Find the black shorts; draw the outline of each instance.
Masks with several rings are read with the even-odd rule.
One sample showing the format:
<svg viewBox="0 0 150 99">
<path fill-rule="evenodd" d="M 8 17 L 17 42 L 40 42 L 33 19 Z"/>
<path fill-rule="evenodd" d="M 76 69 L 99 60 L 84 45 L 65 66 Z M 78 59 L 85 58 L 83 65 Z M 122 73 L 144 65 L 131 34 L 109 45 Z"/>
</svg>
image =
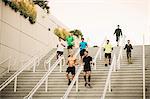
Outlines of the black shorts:
<svg viewBox="0 0 150 99">
<path fill-rule="evenodd" d="M 63 55 L 63 52 L 62 51 L 57 51 L 57 55 L 61 55 L 59 56 Z"/>
<path fill-rule="evenodd" d="M 84 70 L 82 71 L 86 72 L 91 71 L 91 66 L 84 66 Z"/>
<path fill-rule="evenodd" d="M 86 51 L 86 49 L 82 49 L 80 52 L 80 56 L 82 57 L 83 56 L 85 51 Z"/>
<path fill-rule="evenodd" d="M 120 36 L 116 36 L 116 41 L 118 42 L 120 40 Z"/>
<path fill-rule="evenodd" d="M 111 56 L 111 53 L 105 53 L 105 58 L 109 58 L 110 60 Z"/>
<path fill-rule="evenodd" d="M 70 45 L 66 48 L 69 49 L 73 49 L 73 45 Z"/>
<path fill-rule="evenodd" d="M 66 71 L 69 75 L 70 71 L 72 75 L 75 75 L 75 67 L 74 66 L 72 67 L 68 67 Z"/>
<path fill-rule="evenodd" d="M 131 58 L 131 52 L 127 52 L 127 57 L 128 59 Z"/>
</svg>

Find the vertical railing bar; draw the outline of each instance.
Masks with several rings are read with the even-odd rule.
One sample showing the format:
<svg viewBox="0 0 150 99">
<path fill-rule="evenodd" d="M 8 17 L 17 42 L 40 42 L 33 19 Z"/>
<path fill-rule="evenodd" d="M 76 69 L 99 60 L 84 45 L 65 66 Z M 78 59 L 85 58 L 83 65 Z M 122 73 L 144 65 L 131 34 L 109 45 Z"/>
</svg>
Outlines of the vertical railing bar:
<svg viewBox="0 0 150 99">
<path fill-rule="evenodd" d="M 17 84 L 17 76 L 14 81 L 14 92 L 16 92 Z"/>
<path fill-rule="evenodd" d="M 49 91 L 48 90 L 48 76 L 47 79 L 45 81 L 45 92 Z"/>
</svg>

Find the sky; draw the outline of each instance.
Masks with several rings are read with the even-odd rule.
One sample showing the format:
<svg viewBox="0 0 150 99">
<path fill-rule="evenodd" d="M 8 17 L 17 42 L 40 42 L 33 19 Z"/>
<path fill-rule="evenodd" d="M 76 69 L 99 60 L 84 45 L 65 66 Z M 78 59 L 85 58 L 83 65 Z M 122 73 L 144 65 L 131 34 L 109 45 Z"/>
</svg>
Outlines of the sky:
<svg viewBox="0 0 150 99">
<path fill-rule="evenodd" d="M 148 22 L 148 11 L 147 0 L 50 0 L 49 2 L 51 15 L 52 14 L 70 29 L 78 29 L 82 31 L 85 39 L 88 41 L 89 45 L 93 46 L 94 45 L 100 45 L 103 40 L 104 40 L 105 36 L 114 44 L 115 44 L 115 36 L 113 36 L 113 34 L 118 24 L 120 25 L 123 32 L 123 34 L 125 34 L 127 38 L 125 40 L 130 39 L 133 44 L 142 44 L 142 38 L 143 33 L 147 33 L 148 31 L 147 20 Z"/>
</svg>

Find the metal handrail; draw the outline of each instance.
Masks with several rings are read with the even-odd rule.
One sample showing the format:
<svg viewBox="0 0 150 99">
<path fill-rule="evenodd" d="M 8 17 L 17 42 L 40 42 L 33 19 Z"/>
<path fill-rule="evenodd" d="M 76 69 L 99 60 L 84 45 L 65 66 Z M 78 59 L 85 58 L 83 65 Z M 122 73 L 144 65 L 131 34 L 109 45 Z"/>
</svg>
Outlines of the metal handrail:
<svg viewBox="0 0 150 99">
<path fill-rule="evenodd" d="M 101 99 L 105 99 L 106 93 L 109 86 L 109 92 L 111 92 L 111 79 L 112 71 L 114 70 L 115 72 L 115 66 L 116 68 L 115 64 L 116 66 L 116 55 L 114 54 L 113 60 L 109 70 L 107 78 L 104 89 L 103 93 L 101 97 Z"/>
<path fill-rule="evenodd" d="M 124 34 L 123 37 L 121 40 L 121 44 L 119 54 L 117 60 L 117 68 L 115 69 L 119 70 L 120 68 L 120 62 L 122 58 L 123 44 L 124 46 L 126 36 Z"/>
<path fill-rule="evenodd" d="M 4 88 L 12 81 L 15 79 L 14 90 L 14 92 L 16 92 L 17 78 L 18 75 L 27 68 L 31 65 L 33 65 L 35 68 L 36 64 L 37 63 L 35 63 L 37 58 L 35 57 L 34 57 L 26 63 L 12 75 L 4 82 L 0 85 L 0 91 Z"/>
<path fill-rule="evenodd" d="M 83 70 L 83 66 L 80 66 L 78 69 L 78 70 L 73 80 L 68 88 L 65 93 L 63 97 L 60 98 L 63 99 L 67 99 L 67 98 L 73 87 L 73 86 L 75 83 L 76 81 L 76 92 L 78 92 L 78 77 L 82 70 Z M 99 54 L 100 56 L 100 60 L 101 58 L 101 54 L 102 56 L 101 51 L 102 45 L 104 44 L 107 39 L 107 37 L 105 37 L 105 38 L 97 52 L 93 60 L 94 65 L 94 69 L 96 69 L 96 61 Z M 79 51 L 80 51 L 80 50 L 79 49 Z"/>
<path fill-rule="evenodd" d="M 111 92 L 111 79 L 112 71 L 114 71 L 114 72 L 118 69 L 120 69 L 120 62 L 122 58 L 123 44 L 125 41 L 125 36 L 126 38 L 125 34 L 121 40 L 121 45 L 118 58 L 117 59 L 115 53 L 114 55 L 111 66 L 109 70 L 107 79 L 105 85 L 103 93 L 101 97 L 101 99 L 105 99 L 106 94 L 108 86 L 109 86 L 109 92 Z"/>
<path fill-rule="evenodd" d="M 63 99 L 68 99 L 68 96 L 72 89 L 75 83 L 76 83 L 76 92 L 78 92 L 78 78 L 80 74 L 83 69 L 83 66 L 80 66 L 77 71 L 77 73 L 76 73 L 74 78 L 70 85 L 69 86 L 63 97 L 60 98 Z"/>
<path fill-rule="evenodd" d="M 48 65 L 48 70 L 50 68 L 52 59 L 56 56 L 56 52 L 58 51 L 55 51 L 48 59 L 44 61 L 44 66 L 45 70 L 47 70 L 46 65 L 47 63 Z"/>
<path fill-rule="evenodd" d="M 98 54 L 101 61 L 102 55 L 102 50 L 101 52 L 102 48 L 102 47 L 107 39 L 107 36 L 105 36 L 105 37 L 97 52 L 93 60 L 93 63 L 95 64 L 94 67 L 95 71 L 96 69 L 96 63 L 98 56 Z"/>
<path fill-rule="evenodd" d="M 30 91 L 28 95 L 23 98 L 26 99 L 32 99 L 32 97 L 34 94 L 38 89 L 44 82 L 45 80 L 47 84 L 48 78 L 48 77 L 56 67 L 59 63 L 61 63 L 64 58 L 65 57 L 60 57 L 51 67 L 42 78 L 31 91 Z M 46 90 L 44 91 L 47 91 L 47 87 L 46 85 Z"/>
<path fill-rule="evenodd" d="M 28 95 L 23 98 L 26 99 L 32 99 L 32 97 L 34 94 L 38 89 L 44 82 L 45 80 L 45 90 L 47 93 L 48 81 L 48 77 L 57 66 L 60 62 L 60 70 L 61 68 L 63 59 L 64 61 L 65 59 L 65 58 L 61 56 L 57 61 L 56 59 L 56 62 L 50 67 L 46 73 L 42 78 L 36 85 L 29 93 Z M 76 58 L 80 51 L 80 49 L 78 49 L 74 56 Z M 65 62 L 63 62 L 64 64 L 62 65 L 65 65 Z M 60 71 L 61 73 L 61 70 Z"/>
</svg>

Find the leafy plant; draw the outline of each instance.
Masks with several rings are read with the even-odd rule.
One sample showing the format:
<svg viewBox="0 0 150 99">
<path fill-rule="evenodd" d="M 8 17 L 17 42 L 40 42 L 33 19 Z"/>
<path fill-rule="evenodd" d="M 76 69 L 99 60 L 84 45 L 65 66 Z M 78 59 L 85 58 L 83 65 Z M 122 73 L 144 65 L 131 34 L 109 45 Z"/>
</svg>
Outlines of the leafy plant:
<svg viewBox="0 0 150 99">
<path fill-rule="evenodd" d="M 13 10 L 14 8 L 14 10 L 16 13 L 19 9 L 19 4 L 16 0 L 12 0 L 9 5 Z"/>
<path fill-rule="evenodd" d="M 48 5 L 48 1 L 46 0 L 34 0 L 33 2 L 38 5 L 43 9 L 46 9 L 47 11 L 48 14 L 49 12 L 50 7 Z"/>
<path fill-rule="evenodd" d="M 80 30 L 76 29 L 69 32 L 74 34 L 73 35 L 77 36 L 78 38 L 83 36 L 82 32 Z"/>
<path fill-rule="evenodd" d="M 68 31 L 64 29 L 60 28 L 56 28 L 54 31 L 55 34 L 59 37 L 65 41 L 67 36 L 69 35 Z"/>
<path fill-rule="evenodd" d="M 6 4 L 4 5 L 9 5 L 10 1 L 8 0 L 1 0 Z"/>
<path fill-rule="evenodd" d="M 30 23 L 33 24 L 36 22 L 37 11 L 36 10 L 34 3 L 33 4 L 32 0 L 1 0 L 6 4 L 4 5 L 9 5 L 15 12 L 19 11 L 21 13 L 19 14 L 25 17 L 23 18 L 29 18 Z"/>
</svg>

